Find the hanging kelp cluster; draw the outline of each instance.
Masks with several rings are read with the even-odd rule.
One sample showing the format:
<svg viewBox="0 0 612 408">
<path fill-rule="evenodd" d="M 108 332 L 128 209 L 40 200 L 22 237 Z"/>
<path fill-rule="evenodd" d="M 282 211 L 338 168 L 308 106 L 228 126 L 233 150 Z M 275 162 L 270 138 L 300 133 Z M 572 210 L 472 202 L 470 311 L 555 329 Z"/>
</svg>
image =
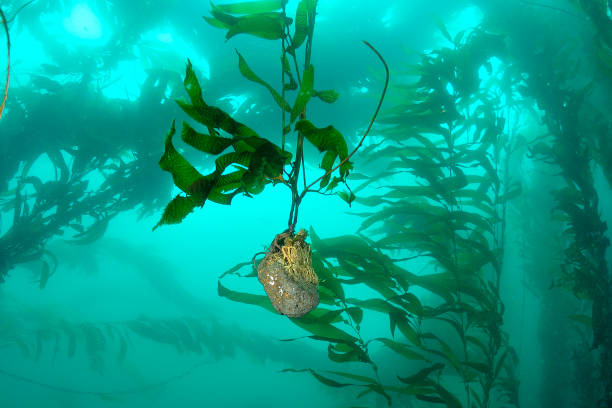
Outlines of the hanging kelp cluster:
<svg viewBox="0 0 612 408">
<path fill-rule="evenodd" d="M 160 161 L 161 168 L 171 173 L 176 186 L 183 191 L 168 204 L 157 226 L 179 223 L 197 207 L 201 207 L 208 201 L 229 205 L 237 194 L 243 194 L 250 197 L 261 193 L 268 184 L 280 184 L 290 189 L 291 195 L 288 228 L 276 236 L 264 259 L 259 265 L 259 278 L 267 294 L 278 312 L 293 317 L 305 315 L 318 305 L 318 279 L 311 266 L 311 255 L 305 232 L 295 233 L 300 205 L 306 194 L 312 192 L 331 194 L 340 183 L 345 183 L 353 164 L 349 160 L 362 144 L 371 127 L 383 101 L 389 77 L 389 71 L 381 55 L 368 43 L 363 41 L 382 61 L 386 71 L 386 80 L 378 105 L 368 128 L 353 151 L 349 153 L 345 139 L 338 130 L 331 125 L 319 129 L 306 117 L 306 105 L 315 97 L 326 103 L 334 103 L 339 95 L 333 90 L 318 91 L 314 87 L 314 67 L 311 62 L 311 56 L 317 5 L 317 0 L 303 0 L 299 2 L 294 21 L 285 14 L 286 0 L 275 0 L 219 5 L 212 5 L 211 16 L 205 18 L 209 24 L 227 31 L 226 40 L 241 33 L 268 40 L 280 40 L 282 45 L 280 71 L 282 75 L 281 92 L 277 91 L 251 69 L 242 55 L 237 52 L 239 72 L 248 80 L 264 86 L 282 111 L 280 130 L 282 142 L 280 146 L 260 136 L 252 129 L 237 121 L 224 111 L 205 102 L 202 89 L 189 61 L 184 82 L 190 101 L 176 101 L 183 111 L 208 131 L 202 134 L 185 121 L 182 126 L 181 137 L 184 142 L 208 155 L 216 156 L 215 170 L 203 176 L 174 148 L 173 139 L 176 132 L 174 121 L 166 137 L 164 154 Z M 325 173 L 311 182 L 306 181 L 304 150 L 306 140 L 324 154 L 320 164 Z M 291 133 L 295 136 L 296 146 L 295 155 L 286 150 L 285 140 Z M 300 70 L 298 49 L 305 44 L 303 65 Z M 350 204 L 353 198 L 348 192 L 342 192 L 338 195 Z M 292 105 L 286 99 L 290 92 L 297 92 Z M 304 182 L 303 190 L 299 190 L 300 171 Z"/>
</svg>

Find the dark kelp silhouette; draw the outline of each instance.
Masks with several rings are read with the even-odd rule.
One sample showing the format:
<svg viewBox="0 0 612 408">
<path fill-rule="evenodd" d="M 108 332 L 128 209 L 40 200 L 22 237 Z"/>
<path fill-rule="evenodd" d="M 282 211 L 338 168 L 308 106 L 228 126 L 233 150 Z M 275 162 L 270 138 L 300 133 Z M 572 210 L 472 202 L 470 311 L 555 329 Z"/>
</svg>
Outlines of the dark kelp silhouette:
<svg viewBox="0 0 612 408">
<path fill-rule="evenodd" d="M 181 317 L 155 318 L 143 315 L 135 319 L 122 321 L 72 322 L 43 309 L 31 309 L 22 315 L 13 311 L 9 314 L 0 311 L 4 324 L 0 330 L 0 348 L 16 347 L 24 358 L 39 362 L 45 359 L 67 358 L 76 360 L 84 359 L 91 370 L 102 375 L 116 368 L 112 366 L 125 364 L 129 352 L 140 347 L 139 342 L 148 341 L 173 349 L 179 354 L 191 356 L 198 361 L 179 374 L 154 383 L 121 387 L 116 389 L 85 389 L 68 385 L 64 386 L 48 380 L 38 380 L 11 372 L 7 367 L 0 368 L 0 374 L 44 388 L 63 393 L 86 395 L 119 401 L 128 394 L 144 393 L 153 389 L 162 388 L 172 382 L 191 374 L 198 367 L 233 358 L 239 353 L 243 353 L 253 360 L 263 363 L 269 361 L 280 362 L 287 366 L 304 365 L 308 359 L 312 364 L 314 350 L 307 345 L 284 344 L 255 332 L 239 328 L 234 325 L 220 322 L 213 317 Z"/>
<path fill-rule="evenodd" d="M 156 171 L 156 159 L 161 151 L 144 136 L 172 116 L 160 102 L 173 79 L 167 72 L 151 71 L 143 85 L 140 100 L 132 102 L 101 99 L 97 91 L 88 86 L 84 75 L 82 81 L 63 84 L 43 76 L 32 76 L 33 87 L 14 88 L 9 102 L 11 115 L 3 117 L 3 126 L 7 131 L 2 141 L 2 148 L 6 153 L 0 167 L 0 183 L 5 191 L 0 198 L 0 207 L 4 213 L 12 215 L 12 224 L 7 225 L 0 238 L 0 281 L 16 264 L 42 259 L 40 283 L 42 288 L 55 269 L 56 259 L 44 248 L 47 240 L 62 235 L 76 243 L 91 243 L 103 235 L 110 220 L 121 211 L 137 208 L 141 216 L 157 211 L 169 198 L 172 184 Z M 30 170 L 38 160 L 48 160 L 53 169 L 51 178 L 42 178 Z M 143 112 L 158 112 L 151 121 L 144 122 L 138 119 Z M 100 185 L 90 186 L 90 178 L 101 176 L 105 179 Z M 13 191 L 7 188 L 13 176 L 16 182 Z M 116 135 L 116 142 L 109 143 L 109 135 Z M 69 114 L 71 108 L 81 113 L 77 116 Z"/>
<path fill-rule="evenodd" d="M 547 131 L 529 144 L 529 157 L 539 161 L 539 166 L 557 175 L 548 188 L 556 203 L 551 209 L 554 213 L 554 220 L 562 230 L 560 261 L 547 268 L 539 268 L 538 273 L 553 282 L 548 285 L 549 290 L 565 288 L 576 297 L 570 305 L 575 309 L 565 317 L 578 326 L 570 339 L 575 339 L 576 344 L 567 347 L 574 356 L 564 368 L 571 370 L 572 386 L 564 389 L 570 399 L 562 402 L 568 406 L 612 406 L 612 278 L 604 255 L 610 244 L 608 228 L 600 212 L 600 193 L 595 186 L 595 175 L 599 170 L 608 181 L 608 188 L 612 183 L 610 131 L 612 123 L 609 113 L 609 95 L 612 90 L 612 22 L 610 18 L 610 6 L 607 2 L 573 1 L 578 17 L 567 21 L 588 27 L 588 34 L 577 36 L 565 31 L 555 30 L 542 36 L 533 37 L 533 33 L 541 31 L 542 24 L 558 25 L 562 18 L 554 13 L 520 14 L 517 9 L 503 16 L 490 9 L 497 26 L 502 28 L 514 45 L 513 64 L 524 74 L 525 84 L 522 93 L 536 102 Z M 558 391 L 544 381 L 542 385 L 543 399 Z M 517 25 L 516 16 L 522 17 L 522 23 Z M 598 369 L 598 373 L 589 371 L 589 367 Z M 552 320 L 554 316 L 542 317 Z M 555 271 L 552 275 L 546 269 Z"/>
<path fill-rule="evenodd" d="M 533 157 L 558 166 L 565 184 L 552 192 L 556 202 L 556 210 L 564 225 L 563 235 L 568 239 L 563 251 L 564 261 L 551 287 L 564 287 L 580 299 L 588 299 L 591 303 L 591 315 L 574 314 L 572 318 L 592 328 L 592 343 L 590 348 L 599 350 L 601 397 L 599 403 L 603 406 L 612 404 L 612 280 L 609 275 L 609 268 L 604 255 L 610 244 L 610 240 L 606 233 L 608 229 L 599 212 L 599 196 L 595 188 L 592 164 L 599 156 L 597 151 L 599 147 L 591 142 L 592 138 L 600 143 L 610 135 L 601 135 L 602 119 L 609 123 L 609 119 L 597 118 L 587 124 L 579 116 L 589 89 L 569 90 L 562 87 L 562 74 L 550 70 L 531 76 L 530 82 L 534 83 L 533 89 L 543 86 L 542 80 L 549 84 L 546 95 L 533 94 L 541 108 L 546 112 L 550 137 L 531 146 L 530 153 Z M 583 130 L 585 125 L 590 127 L 594 125 L 595 132 Z M 585 134 L 585 138 L 575 139 L 578 132 Z M 602 147 L 607 148 L 607 140 Z M 610 178 L 609 172 L 605 175 Z"/>
</svg>

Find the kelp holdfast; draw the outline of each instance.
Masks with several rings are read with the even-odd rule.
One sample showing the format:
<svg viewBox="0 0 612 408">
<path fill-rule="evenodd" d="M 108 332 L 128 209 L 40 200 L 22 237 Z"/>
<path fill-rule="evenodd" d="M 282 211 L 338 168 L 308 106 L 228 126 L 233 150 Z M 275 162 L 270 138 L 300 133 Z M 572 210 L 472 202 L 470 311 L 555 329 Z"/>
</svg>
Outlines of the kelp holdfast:
<svg viewBox="0 0 612 408">
<path fill-rule="evenodd" d="M 310 245 L 305 242 L 307 233 L 303 229 L 293 236 L 288 230 L 276 236 L 264 258 L 258 265 L 258 279 L 264 287 L 266 293 L 278 313 L 293 317 L 303 316 L 315 308 L 319 304 L 318 289 L 318 278 L 312 266 L 312 256 Z"/>
</svg>

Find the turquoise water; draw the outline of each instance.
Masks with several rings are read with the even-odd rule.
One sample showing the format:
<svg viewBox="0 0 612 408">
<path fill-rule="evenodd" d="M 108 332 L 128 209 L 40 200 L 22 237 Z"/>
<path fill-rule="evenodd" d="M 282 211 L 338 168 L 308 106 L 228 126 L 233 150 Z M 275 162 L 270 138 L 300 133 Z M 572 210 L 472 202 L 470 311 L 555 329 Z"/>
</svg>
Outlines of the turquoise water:
<svg viewBox="0 0 612 408">
<path fill-rule="evenodd" d="M 270 20 L 249 21 L 231 2 L 171 1 L 34 0 L 1 2 L 10 42 L 10 72 L 6 105 L 0 117 L 0 403 L 1 407 L 437 407 L 603 407 L 612 402 L 612 306 L 608 220 L 612 217 L 609 92 L 612 84 L 612 22 L 608 2 L 528 1 L 289 0 L 284 11 L 291 20 L 310 7 L 314 31 L 292 58 L 284 43 L 288 65 L 283 76 L 280 62 L 283 46 Z M 276 235 L 290 227 L 308 230 L 319 287 L 320 306 L 305 317 L 294 319 L 275 313 L 249 262 L 262 259 Z M 173 99 L 191 103 L 183 83 L 189 58 L 205 101 L 258 133 L 247 162 L 235 159 L 217 174 L 216 154 L 203 153 L 179 139 L 186 123 L 201 132 L 223 137 L 237 152 L 239 137 L 214 116 L 189 116 Z M 348 159 L 354 168 L 333 190 L 310 191 L 299 204 L 298 222 L 291 226 L 291 171 L 299 144 L 295 124 L 307 117 L 319 130 L 332 124 L 341 141 L 324 132 L 305 137 L 302 169 L 294 184 L 297 191 L 324 175 L 321 152 L 333 152 L 333 167 Z M 223 176 L 233 171 L 256 175 L 212 192 L 183 218 L 155 228 L 174 196 L 196 200 L 202 191 L 183 187 L 185 163 L 203 175 Z M 385 67 L 363 40 L 371 44 L 389 67 L 390 83 L 373 128 L 362 140 L 385 86 Z M 175 154 L 164 172 L 157 163 L 169 150 L 163 139 L 176 119 Z M 281 1 L 251 3 L 278 23 Z M 294 154 L 282 168 L 271 165 L 282 149 Z M 314 86 L 306 87 L 304 59 L 314 65 Z M 259 79 L 240 72 L 238 51 Z M 335 90 L 340 98 L 331 104 L 315 92 Z M 306 110 L 296 108 L 299 88 L 309 97 Z M 273 92 L 290 104 L 284 120 Z M 264 138 L 279 148 L 254 152 Z M 214 202 L 234 191 L 231 206 Z M 336 192 L 357 196 L 349 206 Z M 284 183 L 269 182 L 284 168 Z M 294 76 L 297 89 L 280 90 Z M 1 50 L 0 67 L 8 66 L 7 54 Z M 282 141 L 282 123 L 292 128 Z M 331 177 L 346 176 L 334 168 Z M 299 35 L 290 27 L 291 42 Z M 7 51 L 4 31 L 0 43 Z"/>
</svg>

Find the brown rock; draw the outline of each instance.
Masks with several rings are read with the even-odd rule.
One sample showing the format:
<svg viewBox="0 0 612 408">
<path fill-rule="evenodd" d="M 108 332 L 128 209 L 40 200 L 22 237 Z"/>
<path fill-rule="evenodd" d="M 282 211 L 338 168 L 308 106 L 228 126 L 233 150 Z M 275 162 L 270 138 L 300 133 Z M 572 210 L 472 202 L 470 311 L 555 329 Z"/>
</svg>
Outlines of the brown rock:
<svg viewBox="0 0 612 408">
<path fill-rule="evenodd" d="M 312 267 L 310 246 L 305 242 L 306 232 L 302 229 L 298 234 L 292 237 L 287 233 L 277 235 L 264 259 L 260 263 L 258 267 L 258 278 L 264 287 L 266 293 L 275 308 L 279 313 L 292 317 L 300 317 L 314 309 L 318 304 L 318 278 Z"/>
</svg>

